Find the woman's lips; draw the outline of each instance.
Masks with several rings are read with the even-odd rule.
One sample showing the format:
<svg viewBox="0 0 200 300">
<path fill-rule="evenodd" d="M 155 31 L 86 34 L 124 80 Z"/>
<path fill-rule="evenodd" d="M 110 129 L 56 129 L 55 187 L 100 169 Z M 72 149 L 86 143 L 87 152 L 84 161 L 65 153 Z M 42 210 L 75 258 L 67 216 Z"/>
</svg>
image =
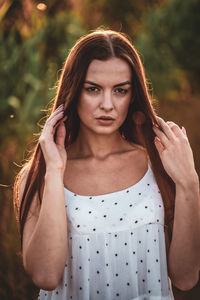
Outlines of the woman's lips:
<svg viewBox="0 0 200 300">
<path fill-rule="evenodd" d="M 111 119 L 107 118 L 109 119 L 101 118 L 97 118 L 98 123 L 101 125 L 106 126 L 111 125 L 114 121 L 114 119 Z"/>
</svg>

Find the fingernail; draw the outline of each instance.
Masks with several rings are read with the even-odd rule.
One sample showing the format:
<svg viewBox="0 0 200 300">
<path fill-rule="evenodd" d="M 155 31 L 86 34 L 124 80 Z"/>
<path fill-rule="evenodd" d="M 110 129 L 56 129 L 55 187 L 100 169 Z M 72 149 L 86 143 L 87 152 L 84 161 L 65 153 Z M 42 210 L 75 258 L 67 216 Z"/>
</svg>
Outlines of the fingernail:
<svg viewBox="0 0 200 300">
<path fill-rule="evenodd" d="M 182 128 L 186 134 L 186 130 L 185 127 L 182 126 Z"/>
</svg>

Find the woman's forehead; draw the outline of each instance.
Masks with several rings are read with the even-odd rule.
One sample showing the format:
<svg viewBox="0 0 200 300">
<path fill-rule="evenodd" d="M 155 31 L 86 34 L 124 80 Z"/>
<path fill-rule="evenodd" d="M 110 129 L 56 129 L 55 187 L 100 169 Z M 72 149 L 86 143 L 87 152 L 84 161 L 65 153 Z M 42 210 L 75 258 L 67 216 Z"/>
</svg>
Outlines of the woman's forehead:
<svg viewBox="0 0 200 300">
<path fill-rule="evenodd" d="M 131 69 L 128 63 L 122 59 L 114 57 L 104 61 L 98 60 L 96 60 L 96 59 L 91 62 L 88 68 L 86 76 L 86 80 L 96 82 L 95 80 L 99 81 L 105 80 L 109 80 L 111 79 L 115 81 L 116 80 L 125 81 L 130 80 L 131 82 Z"/>
</svg>

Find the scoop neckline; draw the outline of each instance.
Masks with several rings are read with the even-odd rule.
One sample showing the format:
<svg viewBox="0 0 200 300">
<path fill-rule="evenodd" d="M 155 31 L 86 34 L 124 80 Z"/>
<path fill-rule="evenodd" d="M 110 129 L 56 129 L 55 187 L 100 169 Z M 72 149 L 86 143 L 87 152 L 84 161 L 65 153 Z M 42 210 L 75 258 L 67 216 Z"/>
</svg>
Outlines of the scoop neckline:
<svg viewBox="0 0 200 300">
<path fill-rule="evenodd" d="M 149 163 L 148 162 L 148 166 L 147 170 L 142 178 L 134 184 L 125 188 L 124 189 L 113 192 L 108 193 L 104 194 L 96 195 L 81 195 L 77 193 L 73 192 L 64 186 L 64 190 L 68 192 L 70 194 L 71 194 L 81 197 L 88 198 L 105 197 L 110 195 L 115 194 L 121 193 L 127 190 L 130 190 L 134 188 L 144 181 L 145 180 L 147 176 L 150 171 L 151 168 Z"/>
</svg>

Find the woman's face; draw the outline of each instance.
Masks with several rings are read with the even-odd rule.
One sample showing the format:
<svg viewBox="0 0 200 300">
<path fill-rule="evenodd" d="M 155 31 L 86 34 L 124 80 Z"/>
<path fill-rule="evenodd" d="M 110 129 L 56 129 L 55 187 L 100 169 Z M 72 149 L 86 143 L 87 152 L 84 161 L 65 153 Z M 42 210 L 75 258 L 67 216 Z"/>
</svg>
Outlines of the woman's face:
<svg viewBox="0 0 200 300">
<path fill-rule="evenodd" d="M 106 135 L 114 132 L 118 130 L 125 120 L 127 115 L 128 110 L 131 99 L 131 89 L 132 75 L 130 66 L 123 60 L 115 57 L 105 61 L 93 60 L 89 65 L 83 87 L 77 107 L 77 111 L 80 119 L 80 129 L 92 131 L 93 133 Z"/>
</svg>

